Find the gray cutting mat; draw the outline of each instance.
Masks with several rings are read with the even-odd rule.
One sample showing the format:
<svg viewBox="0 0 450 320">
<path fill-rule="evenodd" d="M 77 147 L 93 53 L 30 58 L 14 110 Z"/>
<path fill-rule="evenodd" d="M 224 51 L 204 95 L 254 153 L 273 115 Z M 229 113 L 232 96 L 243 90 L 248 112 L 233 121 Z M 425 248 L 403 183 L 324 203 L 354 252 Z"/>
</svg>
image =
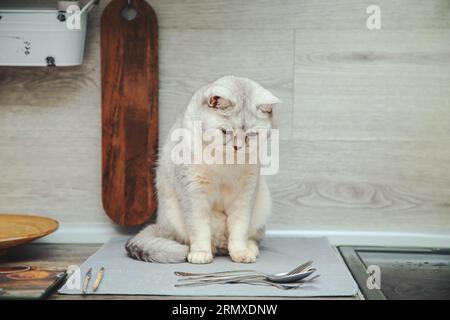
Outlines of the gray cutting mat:
<svg viewBox="0 0 450 320">
<path fill-rule="evenodd" d="M 212 264 L 202 265 L 193 265 L 188 263 L 174 264 L 160 264 L 137 261 L 127 257 L 124 247 L 128 238 L 114 239 L 103 246 L 81 266 L 81 279 L 88 270 L 92 266 L 92 277 L 87 294 L 149 295 L 192 296 L 264 296 L 285 297 L 354 296 L 357 292 L 357 286 L 341 258 L 335 250 L 331 247 L 326 238 L 313 237 L 308 238 L 285 237 L 281 238 L 269 237 L 262 242 L 260 255 L 254 264 L 244 264 L 234 263 L 226 256 L 216 257 Z M 301 289 L 289 290 L 281 290 L 273 287 L 242 284 L 220 284 L 207 286 L 179 288 L 175 287 L 178 277 L 174 275 L 174 271 L 197 272 L 208 272 L 241 269 L 254 269 L 269 273 L 276 273 L 290 270 L 308 260 L 312 260 L 321 277 L 305 285 Z M 69 289 L 68 284 L 76 287 L 76 272 L 68 280 L 59 292 L 63 294 L 81 294 L 81 289 Z M 92 285 L 99 270 L 103 265 L 106 269 L 102 283 L 96 293 L 92 292 Z"/>
</svg>

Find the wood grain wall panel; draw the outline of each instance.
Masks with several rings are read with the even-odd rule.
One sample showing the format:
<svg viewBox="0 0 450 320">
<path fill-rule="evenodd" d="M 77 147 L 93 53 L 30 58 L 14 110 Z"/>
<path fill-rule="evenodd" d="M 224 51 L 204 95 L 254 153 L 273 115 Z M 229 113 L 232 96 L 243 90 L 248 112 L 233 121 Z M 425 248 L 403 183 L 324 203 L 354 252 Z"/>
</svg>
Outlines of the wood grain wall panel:
<svg viewBox="0 0 450 320">
<path fill-rule="evenodd" d="M 147 0 L 157 12 L 160 28 L 195 29 L 261 29 L 265 30 L 282 29 L 303 29 L 350 30 L 365 29 L 367 16 L 366 10 L 369 5 L 377 4 L 381 9 L 382 19 L 382 27 L 386 30 L 408 30 L 442 28 L 450 28 L 450 2 L 446 0 L 379 0 L 375 2 L 370 0 L 349 0 L 341 1 L 313 0 L 251 0 L 247 1 L 237 0 L 191 0 L 187 1 L 173 0 Z M 92 11 L 93 23 L 97 23 L 102 10 L 109 2 L 109 0 L 101 0 L 100 5 Z M 50 7 L 54 5 L 55 0 L 20 0 L 21 3 L 37 5 L 43 3 Z M 18 0 L 2 0 L 2 3 L 8 2 L 17 4 Z"/>
<path fill-rule="evenodd" d="M 100 164 L 100 133 L 99 27 L 94 14 L 89 21 L 88 37 L 84 63 L 81 67 L 61 68 L 0 68 L 0 170 L 2 174 L 0 181 L 0 212 L 19 211 L 45 214 L 64 222 L 107 222 L 101 206 L 100 195 L 101 169 Z M 260 81 L 285 101 L 283 108 L 286 112 L 278 122 L 285 137 L 289 137 L 292 107 L 293 31 L 273 32 L 250 30 L 221 31 L 219 35 L 209 30 L 192 30 L 160 29 L 160 109 L 161 141 L 163 141 L 176 116 L 181 112 L 195 90 L 206 83 L 222 75 L 230 73 L 247 76 Z"/>
<path fill-rule="evenodd" d="M 219 0 L 206 2 L 201 0 L 182 1 L 172 0 L 150 1 L 158 14 L 163 28 L 225 29 L 321 29 L 332 30 L 365 29 L 367 16 L 366 10 L 369 5 L 376 4 L 381 8 L 383 29 L 388 30 L 402 29 L 407 30 L 437 28 L 450 28 L 450 2 L 446 0 L 421 1 L 417 0 L 379 0 L 375 2 L 370 0 L 351 0 L 341 1 L 313 0 L 253 0 L 249 1 L 233 0 Z"/>
<path fill-rule="evenodd" d="M 248 77 L 257 81 L 270 90 L 283 101 L 280 112 L 274 115 L 275 125 L 280 128 L 280 134 L 283 139 L 289 138 L 290 133 L 292 106 L 293 35 L 293 31 L 247 30 L 238 31 L 234 30 L 186 30 L 162 29 L 160 35 L 161 51 L 160 55 L 161 63 L 161 83 L 160 96 L 162 109 L 160 113 L 161 117 L 161 129 L 162 137 L 165 137 L 173 122 L 187 104 L 195 91 L 202 86 L 224 75 L 230 74 Z"/>
<path fill-rule="evenodd" d="M 101 147 L 99 138 L 100 130 L 95 130 L 96 134 L 88 135 L 90 129 L 75 130 L 47 129 L 43 123 L 43 130 L 17 130 L 8 136 L 1 135 L 0 144 L 0 207 L 0 212 L 19 212 L 41 214 L 55 218 L 62 222 L 90 223 L 95 222 L 104 222 L 108 220 L 102 210 L 100 189 L 101 173 L 100 167 Z"/>
<path fill-rule="evenodd" d="M 323 141 L 293 141 L 282 143 L 280 150 L 280 169 L 277 175 L 268 178 L 273 195 L 274 208 L 271 222 L 278 227 L 296 226 L 303 229 L 326 228 L 337 229 L 392 230 L 448 230 L 450 226 L 450 180 L 449 171 L 450 157 L 449 140 L 442 142 L 435 142 Z"/>
<path fill-rule="evenodd" d="M 450 107 L 449 102 L 450 0 L 421 1 L 417 0 L 378 1 L 382 11 L 382 30 L 368 31 L 365 25 L 367 7 L 372 1 L 347 0 L 333 3 L 325 0 L 247 1 L 158 0 L 150 1 L 158 16 L 160 31 L 160 129 L 162 142 L 176 117 L 197 88 L 221 75 L 233 73 L 254 78 L 270 89 L 284 101 L 277 119 L 282 135 L 279 174 L 268 178 L 273 195 L 274 213 L 269 226 L 277 228 L 399 230 L 450 230 Z M 85 62 L 81 67 L 48 69 L 34 68 L 0 68 L 0 212 L 33 212 L 53 217 L 64 223 L 109 223 L 103 212 L 100 199 L 100 133 L 99 20 L 102 10 L 109 1 L 104 0 L 90 13 Z"/>
<path fill-rule="evenodd" d="M 280 149 L 280 169 L 278 175 L 272 178 L 281 183 L 290 177 L 301 180 L 313 180 L 334 183 L 346 182 L 367 183 L 390 186 L 402 186 L 433 191 L 450 189 L 450 178 L 449 174 L 450 152 L 448 146 L 450 139 L 445 141 L 433 142 L 409 142 L 397 141 L 393 142 L 377 141 L 294 141 L 283 143 Z"/>
<path fill-rule="evenodd" d="M 317 31 L 313 33 L 304 31 L 296 31 L 295 84 L 294 137 L 299 139 L 364 140 L 422 140 L 447 139 L 450 135 L 450 68 L 450 30 L 430 30 L 413 32 L 380 30 L 382 31 Z"/>
</svg>

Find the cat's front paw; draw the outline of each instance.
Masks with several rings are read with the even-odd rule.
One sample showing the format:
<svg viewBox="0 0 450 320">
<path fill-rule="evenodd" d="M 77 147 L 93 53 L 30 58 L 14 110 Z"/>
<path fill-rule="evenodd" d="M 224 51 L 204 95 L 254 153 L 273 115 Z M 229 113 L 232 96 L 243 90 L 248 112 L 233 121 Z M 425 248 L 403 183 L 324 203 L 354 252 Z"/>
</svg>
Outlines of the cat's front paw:
<svg viewBox="0 0 450 320">
<path fill-rule="evenodd" d="M 249 250 L 254 253 L 256 257 L 259 255 L 259 250 L 257 242 L 253 240 L 249 240 L 248 243 L 248 250 Z"/>
<path fill-rule="evenodd" d="M 257 255 L 255 251 L 249 248 L 248 248 L 244 250 L 232 251 L 229 252 L 231 258 L 234 262 L 243 263 L 252 263 L 256 261 L 256 255 Z"/>
<path fill-rule="evenodd" d="M 211 263 L 213 259 L 213 256 L 211 252 L 205 251 L 191 251 L 188 255 L 188 260 L 190 263 L 197 264 L 204 264 Z"/>
</svg>

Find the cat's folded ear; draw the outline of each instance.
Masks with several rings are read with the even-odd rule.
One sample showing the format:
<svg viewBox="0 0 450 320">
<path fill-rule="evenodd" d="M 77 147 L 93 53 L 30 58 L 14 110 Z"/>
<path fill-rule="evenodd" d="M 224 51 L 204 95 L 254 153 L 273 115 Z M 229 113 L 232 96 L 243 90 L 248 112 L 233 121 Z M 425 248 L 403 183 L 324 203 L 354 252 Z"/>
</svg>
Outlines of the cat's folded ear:
<svg viewBox="0 0 450 320">
<path fill-rule="evenodd" d="M 231 94 L 225 88 L 218 86 L 211 86 L 204 91 L 203 98 L 203 104 L 211 108 L 218 109 L 222 109 L 220 110 L 226 109 L 235 105 L 234 101 Z"/>
<path fill-rule="evenodd" d="M 268 114 L 272 113 L 272 110 L 275 105 L 279 105 L 282 101 L 274 95 L 269 91 L 264 89 L 260 91 L 258 97 L 256 101 L 256 105 L 257 109 L 264 113 Z"/>
<path fill-rule="evenodd" d="M 230 107 L 232 104 L 230 100 L 226 99 L 223 97 L 215 95 L 216 96 L 210 96 L 207 102 L 207 105 L 212 108 L 223 109 Z"/>
</svg>

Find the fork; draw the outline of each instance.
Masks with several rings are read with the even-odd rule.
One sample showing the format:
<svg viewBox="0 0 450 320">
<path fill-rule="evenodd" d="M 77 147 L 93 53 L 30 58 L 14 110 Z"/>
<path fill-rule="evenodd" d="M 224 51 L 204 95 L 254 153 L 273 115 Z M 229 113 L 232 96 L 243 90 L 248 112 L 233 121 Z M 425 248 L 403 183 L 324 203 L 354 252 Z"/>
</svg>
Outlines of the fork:
<svg viewBox="0 0 450 320">
<path fill-rule="evenodd" d="M 285 273 L 270 275 L 249 274 L 247 275 L 229 275 L 209 277 L 203 277 L 205 276 L 197 277 L 193 277 L 191 276 L 182 278 L 177 281 L 182 282 L 192 281 L 197 282 L 211 282 L 224 281 L 247 280 L 264 280 L 269 281 L 275 283 L 293 283 L 308 277 L 316 271 L 313 267 L 296 273 L 289 274 Z"/>
<path fill-rule="evenodd" d="M 195 273 L 175 271 L 175 275 L 180 276 L 186 277 L 190 277 L 190 279 L 196 279 L 212 277 L 223 277 L 229 274 L 249 273 L 255 275 L 266 277 L 276 276 L 285 276 L 300 273 L 307 269 L 311 267 L 314 261 L 310 261 L 298 266 L 290 271 L 282 273 L 276 274 L 271 274 L 265 273 L 255 270 L 237 270 L 225 271 L 205 273 Z"/>
<path fill-rule="evenodd" d="M 255 285 L 262 285 L 271 286 L 275 287 L 279 289 L 286 290 L 297 289 L 303 286 L 305 283 L 310 282 L 318 278 L 321 275 L 317 275 L 309 279 L 303 280 L 296 283 L 275 283 L 264 279 L 248 280 L 243 279 L 233 280 L 223 280 L 200 282 L 194 282 L 179 284 L 175 284 L 175 287 L 186 287 L 203 286 L 213 284 L 230 284 L 235 283 Z"/>
<path fill-rule="evenodd" d="M 312 261 L 309 261 L 301 265 L 288 272 L 273 274 L 268 274 L 254 270 L 234 271 L 227 271 L 211 273 L 184 273 L 176 272 L 177 275 L 181 274 L 186 275 L 184 278 L 178 279 L 178 282 L 186 282 L 181 284 L 176 285 L 177 287 L 186 286 L 195 286 L 211 284 L 232 283 L 238 283 L 269 284 L 284 289 L 290 289 L 294 283 L 298 283 L 308 277 L 316 271 L 316 269 L 312 268 Z M 299 285 L 294 285 L 295 289 L 299 287 Z M 287 287 L 286 284 L 292 284 Z"/>
</svg>

